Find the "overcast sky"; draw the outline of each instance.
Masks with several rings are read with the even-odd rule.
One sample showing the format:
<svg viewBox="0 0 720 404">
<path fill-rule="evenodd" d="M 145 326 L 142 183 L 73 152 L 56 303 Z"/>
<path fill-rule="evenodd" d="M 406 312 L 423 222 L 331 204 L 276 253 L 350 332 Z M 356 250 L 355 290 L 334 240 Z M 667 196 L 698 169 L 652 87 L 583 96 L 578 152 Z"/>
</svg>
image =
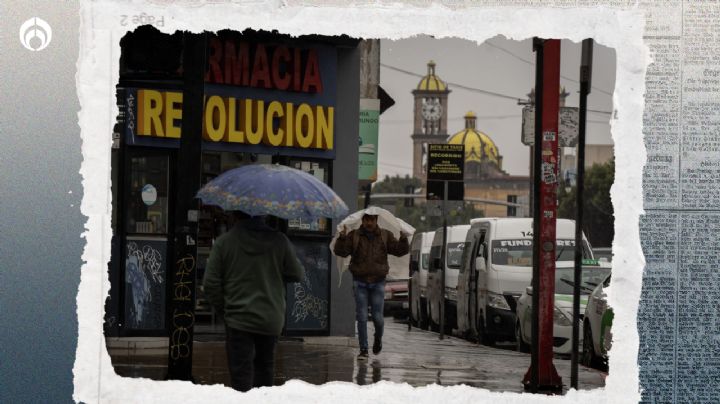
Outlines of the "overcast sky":
<svg viewBox="0 0 720 404">
<path fill-rule="evenodd" d="M 525 99 L 534 85 L 536 56 L 532 49 L 532 40 L 514 41 L 497 36 L 480 45 L 464 39 L 435 39 L 425 36 L 395 41 L 381 40 L 381 85 L 397 103 L 381 115 L 379 134 L 379 156 L 378 179 L 399 174 L 412 174 L 412 141 L 413 97 L 411 91 L 417 86 L 421 77 L 398 71 L 394 68 L 424 76 L 427 71 L 427 61 L 434 60 L 436 64 L 436 73 L 451 89 L 448 100 L 448 134 L 452 135 L 465 127 L 463 117 L 470 109 L 478 115 L 477 128 L 491 137 L 498 147 L 503 159 L 503 168 L 511 175 L 528 175 L 529 151 L 520 141 L 521 107 L 515 99 Z M 612 93 L 614 88 L 616 59 L 614 50 L 595 43 L 592 76 L 592 91 L 588 98 L 588 109 L 612 112 Z M 569 93 L 566 106 L 579 106 L 578 85 L 581 44 L 563 40 L 561 47 L 561 83 Z M 610 113 L 592 113 L 588 114 L 587 144 L 612 144 L 609 125 Z M 453 83 L 511 97 L 511 99 L 460 88 Z"/>
</svg>

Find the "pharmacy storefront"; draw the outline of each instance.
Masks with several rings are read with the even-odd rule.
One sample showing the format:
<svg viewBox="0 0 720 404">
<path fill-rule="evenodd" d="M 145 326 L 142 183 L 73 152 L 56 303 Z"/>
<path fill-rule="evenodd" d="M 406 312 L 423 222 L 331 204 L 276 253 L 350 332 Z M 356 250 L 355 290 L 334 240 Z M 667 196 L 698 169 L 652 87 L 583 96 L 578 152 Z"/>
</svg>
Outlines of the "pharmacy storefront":
<svg viewBox="0 0 720 404">
<path fill-rule="evenodd" d="M 283 164 L 308 172 L 332 187 L 352 211 L 356 208 L 359 93 L 359 54 L 357 40 L 320 37 L 304 38 L 252 31 L 238 32 L 226 31 L 204 35 L 206 62 L 203 92 L 201 133 L 183 134 L 183 99 L 188 87 L 183 74 L 183 53 L 187 51 L 183 34 L 165 35 L 151 29 L 141 29 L 129 34 L 121 43 L 121 78 L 118 88 L 119 118 L 112 144 L 113 222 L 112 260 L 109 265 L 111 290 L 106 306 L 105 329 L 108 336 L 166 336 L 172 326 L 172 298 L 184 293 L 171 285 L 178 245 L 178 191 L 187 175 L 199 175 L 200 186 L 223 172 L 246 164 L 269 163 Z M 351 281 L 340 278 L 328 247 L 334 224 L 326 219 L 307 221 L 277 219 L 269 223 L 287 234 L 307 272 L 304 281 L 287 287 L 286 335 L 354 335 Z M 193 288 L 194 311 L 194 333 L 219 332 L 223 322 L 204 299 L 201 287 L 205 264 L 215 239 L 233 225 L 230 215 L 216 207 L 199 205 L 188 214 L 198 230 L 184 242 L 194 245 L 196 255 Z M 183 136 L 198 136 L 199 166 L 188 167 L 177 164 Z"/>
</svg>

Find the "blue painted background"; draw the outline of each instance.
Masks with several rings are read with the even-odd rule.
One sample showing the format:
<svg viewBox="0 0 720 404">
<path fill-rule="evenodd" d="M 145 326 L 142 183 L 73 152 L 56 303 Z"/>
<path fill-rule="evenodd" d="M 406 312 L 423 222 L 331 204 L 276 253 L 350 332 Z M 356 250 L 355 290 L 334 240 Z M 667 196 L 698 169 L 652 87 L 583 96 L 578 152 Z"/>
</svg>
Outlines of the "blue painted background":
<svg viewBox="0 0 720 404">
<path fill-rule="evenodd" d="M 0 84 L 0 265 L 0 402 L 71 402 L 73 389 L 72 369 L 77 341 L 76 298 L 84 241 L 81 237 L 85 220 L 80 211 L 82 188 L 78 171 L 82 160 L 80 134 L 77 122 L 78 103 L 75 84 L 76 65 L 78 53 L 79 6 L 77 2 L 37 1 L 4 1 L 1 10 L 3 28 L 0 32 L 0 64 L 3 77 Z M 646 399 L 665 401 L 669 375 L 657 371 L 666 368 L 668 353 L 653 352 L 654 342 L 667 337 L 673 330 L 647 328 L 653 313 L 653 307 L 641 307 L 639 324 L 641 329 L 640 376 L 646 388 Z M 45 19 L 53 28 L 52 44 L 41 52 L 31 52 L 20 46 L 17 31 L 24 21 L 35 16 Z M 688 373 L 676 375 L 685 383 L 693 377 Z M 701 345 L 683 345 L 684 350 L 701 350 Z M 645 298 L 652 291 L 643 290 Z"/>
<path fill-rule="evenodd" d="M 79 171 L 82 158 L 79 126 L 77 122 L 78 102 L 75 83 L 76 63 L 78 56 L 79 5 L 75 2 L 15 1 L 2 3 L 1 69 L 3 78 L 0 82 L 0 258 L 0 314 L 2 321 L 0 328 L 0 402 L 71 402 L 73 389 L 72 370 L 77 342 L 76 297 L 79 282 L 85 217 L 80 214 L 82 189 Z M 18 32 L 23 22 L 32 17 L 41 17 L 53 28 L 51 44 L 41 52 L 31 52 L 20 44 Z"/>
</svg>

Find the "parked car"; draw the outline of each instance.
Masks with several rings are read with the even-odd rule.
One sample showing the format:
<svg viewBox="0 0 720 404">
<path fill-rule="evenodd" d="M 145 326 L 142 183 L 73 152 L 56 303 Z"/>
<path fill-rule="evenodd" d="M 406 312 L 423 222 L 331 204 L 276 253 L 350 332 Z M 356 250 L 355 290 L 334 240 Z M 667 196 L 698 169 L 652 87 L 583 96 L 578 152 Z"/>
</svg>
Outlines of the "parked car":
<svg viewBox="0 0 720 404">
<path fill-rule="evenodd" d="M 447 227 L 446 242 L 446 258 L 444 267 L 440 264 L 443 240 L 443 228 L 435 230 L 430 253 L 431 260 L 427 283 L 427 293 L 429 325 L 433 331 L 439 331 L 440 323 L 440 306 L 444 304 L 444 314 L 445 332 L 449 334 L 456 327 L 457 289 L 459 271 L 461 264 L 466 235 L 471 225 L 456 225 Z M 445 279 L 443 291 L 442 280 L 443 275 Z"/>
<path fill-rule="evenodd" d="M 408 288 L 408 279 L 399 279 L 387 278 L 385 284 L 384 316 L 388 316 L 391 315 L 396 318 L 401 318 L 406 317 L 409 313 Z"/>
<path fill-rule="evenodd" d="M 574 267 L 566 267 L 556 268 L 553 321 L 553 352 L 557 354 L 568 355 L 572 353 L 572 338 Z M 517 320 L 515 330 L 517 349 L 522 352 L 529 352 L 532 340 L 532 323 L 533 313 L 532 298 L 533 290 L 529 285 L 517 301 Z M 610 265 L 595 262 L 591 265 L 583 265 L 581 271 L 580 298 L 580 314 L 584 313 L 588 302 L 588 297 L 595 287 L 603 281 L 610 273 Z M 578 343 L 582 346 L 582 332 Z"/>
<path fill-rule="evenodd" d="M 611 278 L 609 274 L 593 291 L 590 295 L 584 314 L 583 326 L 582 330 L 583 338 L 581 363 L 587 366 L 598 367 L 605 365 L 607 362 L 607 353 L 611 346 L 612 342 L 611 330 L 613 318 L 613 311 L 607 304 L 605 289 L 609 286 Z"/>
<path fill-rule="evenodd" d="M 428 329 L 427 296 L 427 285 L 428 271 L 430 263 L 430 250 L 432 242 L 434 236 L 434 232 L 423 232 L 414 234 L 410 247 L 410 278 L 409 282 L 410 318 L 411 325 L 424 329 Z"/>
<path fill-rule="evenodd" d="M 516 309 L 517 300 L 532 280 L 533 234 L 533 218 L 479 218 L 471 220 L 471 228 L 467 233 L 458 282 L 457 328 L 461 334 L 470 339 L 476 339 L 487 345 L 491 345 L 497 340 L 515 341 Z M 557 219 L 556 231 L 557 245 L 557 266 L 571 266 L 574 259 L 575 222 L 567 219 Z M 583 258 L 593 258 L 590 246 L 583 234 Z"/>
<path fill-rule="evenodd" d="M 608 262 L 612 262 L 612 248 L 608 247 L 595 247 L 594 246 L 593 251 L 594 258 L 600 261 Z"/>
</svg>

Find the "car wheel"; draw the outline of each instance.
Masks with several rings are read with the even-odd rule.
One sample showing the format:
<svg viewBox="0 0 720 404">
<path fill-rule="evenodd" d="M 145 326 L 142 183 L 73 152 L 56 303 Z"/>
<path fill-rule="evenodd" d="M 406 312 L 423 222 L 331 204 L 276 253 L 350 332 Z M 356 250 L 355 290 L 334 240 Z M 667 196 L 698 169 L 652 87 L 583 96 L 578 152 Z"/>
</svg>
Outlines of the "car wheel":
<svg viewBox="0 0 720 404">
<path fill-rule="evenodd" d="M 462 338 L 469 341 L 474 342 L 476 341 L 476 335 L 473 329 L 468 325 L 467 329 L 462 330 Z"/>
<path fill-rule="evenodd" d="M 412 327 L 419 328 L 419 324 L 418 319 L 416 319 L 414 314 L 411 314 L 410 320 L 410 324 Z"/>
<path fill-rule="evenodd" d="M 515 329 L 516 347 L 517 351 L 525 353 L 529 353 L 530 351 L 530 345 L 524 342 L 519 322 L 517 322 L 516 325 Z"/>
<path fill-rule="evenodd" d="M 414 302 L 411 302 L 410 306 L 409 315 L 409 321 L 410 325 L 414 327 L 418 327 L 419 319 L 419 315 L 418 313 L 419 309 L 418 305 L 414 305 Z"/>
<path fill-rule="evenodd" d="M 448 335 L 453 335 L 453 330 L 458 329 L 457 318 L 457 312 L 456 305 L 454 309 L 452 304 L 447 304 L 445 313 L 446 333 Z"/>
<path fill-rule="evenodd" d="M 478 325 L 478 341 L 482 344 L 488 346 L 494 346 L 495 340 L 493 336 L 486 332 L 484 319 L 480 316 L 477 323 Z"/>
<path fill-rule="evenodd" d="M 598 367 L 599 361 L 594 351 L 592 335 L 591 328 L 589 323 L 585 322 L 583 329 L 583 346 L 581 362 L 584 365 L 590 367 Z"/>
<path fill-rule="evenodd" d="M 428 318 L 428 312 L 427 305 L 425 304 L 419 304 L 419 317 L 418 326 L 423 330 L 428 330 L 429 325 Z"/>
<path fill-rule="evenodd" d="M 428 306 L 428 317 L 427 315 L 428 321 L 429 329 L 434 332 L 439 332 L 440 327 L 439 326 L 432 318 L 432 306 L 430 303 Z"/>
<path fill-rule="evenodd" d="M 452 335 L 453 325 L 454 321 L 451 321 L 451 319 L 449 315 L 450 310 L 448 308 L 449 305 L 446 303 L 444 307 L 445 307 L 444 314 L 445 325 L 444 330 L 444 334 L 449 336 Z"/>
</svg>

